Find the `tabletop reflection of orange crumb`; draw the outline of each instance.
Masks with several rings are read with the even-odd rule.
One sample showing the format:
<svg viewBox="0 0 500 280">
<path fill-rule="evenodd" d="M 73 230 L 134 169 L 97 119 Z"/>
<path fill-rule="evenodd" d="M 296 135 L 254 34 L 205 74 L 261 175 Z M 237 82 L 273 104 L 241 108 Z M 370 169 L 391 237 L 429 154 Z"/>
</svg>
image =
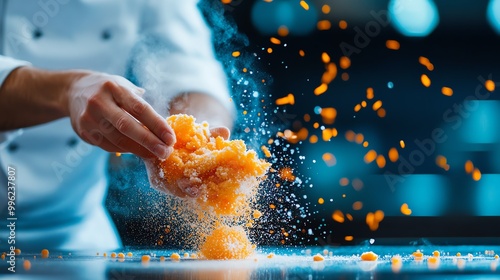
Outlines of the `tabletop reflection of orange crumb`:
<svg viewBox="0 0 500 280">
<path fill-rule="evenodd" d="M 189 184 L 200 188 L 200 195 L 196 201 L 204 208 L 212 208 L 216 214 L 227 215 L 235 215 L 248 204 L 248 198 L 257 185 L 260 177 L 264 176 L 270 164 L 258 158 L 256 152 L 252 150 L 247 151 L 245 143 L 241 140 L 226 141 L 221 137 L 211 137 L 208 123 L 204 122 L 200 124 L 195 123 L 195 117 L 181 114 L 168 117 L 167 122 L 175 132 L 177 141 L 174 146 L 174 151 L 165 161 L 159 162 L 164 174 L 162 174 L 167 184 L 174 185 L 181 180 L 188 180 Z"/>
<path fill-rule="evenodd" d="M 201 254 L 207 259 L 217 260 L 240 259 L 245 259 L 253 253 L 255 248 L 251 243 L 242 227 L 231 227 L 223 225 L 216 228 L 206 239 L 200 250 Z"/>
</svg>

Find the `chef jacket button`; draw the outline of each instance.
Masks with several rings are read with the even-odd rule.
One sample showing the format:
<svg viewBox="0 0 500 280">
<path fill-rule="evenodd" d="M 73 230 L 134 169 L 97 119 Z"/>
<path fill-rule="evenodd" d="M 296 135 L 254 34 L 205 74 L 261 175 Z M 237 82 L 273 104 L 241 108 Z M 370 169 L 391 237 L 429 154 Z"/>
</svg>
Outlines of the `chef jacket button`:
<svg viewBox="0 0 500 280">
<path fill-rule="evenodd" d="M 67 145 L 70 147 L 72 147 L 76 146 L 77 142 L 78 144 L 78 139 L 74 137 L 72 137 L 67 141 Z"/>
<path fill-rule="evenodd" d="M 110 31 L 108 30 L 104 30 L 101 35 L 101 37 L 103 40 L 107 40 L 111 39 L 112 36 Z"/>
<path fill-rule="evenodd" d="M 42 37 L 43 35 L 43 33 L 41 29 L 38 28 L 34 30 L 33 33 L 33 37 L 34 39 L 38 39 Z"/>
<path fill-rule="evenodd" d="M 9 152 L 13 153 L 14 152 L 18 150 L 19 149 L 19 145 L 17 143 L 13 142 L 9 144 L 7 148 Z"/>
</svg>

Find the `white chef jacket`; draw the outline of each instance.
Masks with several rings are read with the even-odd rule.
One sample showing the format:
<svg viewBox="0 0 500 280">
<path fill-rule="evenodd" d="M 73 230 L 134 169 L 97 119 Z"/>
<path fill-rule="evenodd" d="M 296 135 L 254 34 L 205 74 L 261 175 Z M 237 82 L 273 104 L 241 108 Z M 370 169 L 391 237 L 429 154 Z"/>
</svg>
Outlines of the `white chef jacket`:
<svg viewBox="0 0 500 280">
<path fill-rule="evenodd" d="M 199 11 L 196 0 L 0 0 L 0 79 L 0 86 L 12 70 L 20 66 L 29 64 L 44 69 L 87 69 L 120 75 L 124 75 L 138 42 L 145 35 L 158 37 L 163 44 L 161 53 L 153 57 L 141 55 L 138 61 L 153 61 L 154 65 L 141 65 L 146 69 L 135 69 L 139 79 L 145 79 L 144 87 L 148 90 L 151 77 L 158 73 L 165 75 L 159 79 L 152 79 L 154 83 L 146 94 L 163 94 L 164 102 L 175 95 L 184 92 L 199 92 L 212 95 L 232 110 L 225 76 L 220 63 L 216 61 L 211 43 L 211 33 Z M 16 168 L 16 246 L 22 250 L 39 250 L 43 248 L 68 251 L 97 250 L 113 250 L 121 247 L 121 242 L 106 210 L 103 206 L 107 190 L 106 166 L 108 153 L 79 139 L 71 127 L 69 117 L 49 123 L 0 134 L 0 179 L 1 189 L 0 199 L 1 223 L 6 222 L 6 182 L 5 173 L 9 165 Z M 0 229 L 0 251 L 6 251 L 7 230 L 4 225 Z M 162 104 L 153 104 L 162 110 Z"/>
</svg>

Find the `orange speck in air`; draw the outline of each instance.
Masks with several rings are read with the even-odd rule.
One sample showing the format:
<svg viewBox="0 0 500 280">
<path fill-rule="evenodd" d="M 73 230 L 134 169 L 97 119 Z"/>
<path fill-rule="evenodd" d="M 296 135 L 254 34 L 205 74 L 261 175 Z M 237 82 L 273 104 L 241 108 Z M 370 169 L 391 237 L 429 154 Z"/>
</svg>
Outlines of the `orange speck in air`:
<svg viewBox="0 0 500 280">
<path fill-rule="evenodd" d="M 344 81 L 348 81 L 349 79 L 349 74 L 344 72 L 343 74 L 342 72 L 341 79 Z"/>
<path fill-rule="evenodd" d="M 278 38 L 272 37 L 270 38 L 270 42 L 274 44 L 279 45 L 281 44 L 281 42 Z"/>
<path fill-rule="evenodd" d="M 334 166 L 337 162 L 335 156 L 333 154 L 329 153 L 324 153 L 322 156 L 322 158 L 325 163 L 328 167 Z"/>
<path fill-rule="evenodd" d="M 373 88 L 369 87 L 368 89 L 367 87 L 366 94 L 367 99 L 371 100 L 372 99 L 374 98 L 374 92 Z"/>
<path fill-rule="evenodd" d="M 347 29 L 348 25 L 346 21 L 344 20 L 340 20 L 339 23 L 339 28 L 343 30 Z"/>
<path fill-rule="evenodd" d="M 339 184 L 342 186 L 347 186 L 349 183 L 349 179 L 344 177 L 339 180 Z"/>
<path fill-rule="evenodd" d="M 287 27 L 283 25 L 279 27 L 277 32 L 279 36 L 284 37 L 288 35 L 289 33 L 289 31 Z"/>
<path fill-rule="evenodd" d="M 377 166 L 380 168 L 384 168 L 386 164 L 386 160 L 384 156 L 382 155 L 378 155 L 376 159 Z"/>
<path fill-rule="evenodd" d="M 453 90 L 451 88 L 447 87 L 442 87 L 441 91 L 443 95 L 448 96 L 452 96 L 453 94 Z"/>
<path fill-rule="evenodd" d="M 323 52 L 321 56 L 322 62 L 326 64 L 330 62 L 331 59 L 329 55 L 325 52 Z"/>
<path fill-rule="evenodd" d="M 421 77 L 421 82 L 425 87 L 429 87 L 431 85 L 431 81 L 429 77 L 425 74 L 422 74 Z"/>
<path fill-rule="evenodd" d="M 280 98 L 277 99 L 276 102 L 277 105 L 284 105 L 288 104 L 293 105 L 295 104 L 294 95 L 291 93 L 290 92 L 287 96 Z"/>
<path fill-rule="evenodd" d="M 356 112 L 359 112 L 361 109 L 361 105 L 360 104 L 356 104 L 354 108 L 355 113 Z"/>
<path fill-rule="evenodd" d="M 320 114 L 322 117 L 323 122 L 326 124 L 333 124 L 337 115 L 337 111 L 335 108 L 329 107 L 327 108 L 322 108 Z"/>
<path fill-rule="evenodd" d="M 472 162 L 473 161 L 467 160 L 464 167 L 465 171 L 467 174 L 471 174 L 472 173 L 474 169 L 474 166 Z"/>
<path fill-rule="evenodd" d="M 318 200 L 318 204 L 321 204 L 319 205 L 324 204 L 324 199 L 323 198 L 319 198 Z"/>
<path fill-rule="evenodd" d="M 369 163 L 373 162 L 377 157 L 377 154 L 375 150 L 370 150 L 365 154 L 364 159 L 365 163 Z"/>
<path fill-rule="evenodd" d="M 388 49 L 395 50 L 399 50 L 400 48 L 400 43 L 398 41 L 394 40 L 387 40 L 386 42 L 386 46 Z"/>
<path fill-rule="evenodd" d="M 345 235 L 344 240 L 350 242 L 348 241 L 353 241 L 354 237 L 352 236 L 346 236 Z"/>
<path fill-rule="evenodd" d="M 317 29 L 322 31 L 331 29 L 331 22 L 328 20 L 321 20 L 317 22 Z"/>
<path fill-rule="evenodd" d="M 321 84 L 321 85 L 314 89 L 314 94 L 316 95 L 320 95 L 327 91 L 328 87 L 328 85 L 324 83 Z"/>
<path fill-rule="evenodd" d="M 233 1 L 231 0 L 222 0 L 220 1 L 224 4 L 229 4 Z"/>
<path fill-rule="evenodd" d="M 410 210 L 407 203 L 403 203 L 400 208 L 401 213 L 408 216 L 409 214 L 410 216 L 412 212 L 411 208 Z"/>
<path fill-rule="evenodd" d="M 272 155 L 267 147 L 263 145 L 262 147 L 261 145 L 261 149 L 266 157 L 266 158 L 270 158 Z"/>
<path fill-rule="evenodd" d="M 405 148 L 405 144 L 404 140 L 400 140 L 400 146 L 403 150 Z"/>
<path fill-rule="evenodd" d="M 357 201 L 353 203 L 352 206 L 353 210 L 361 210 L 363 207 L 363 203 L 361 201 Z"/>
<path fill-rule="evenodd" d="M 328 4 L 324 4 L 322 7 L 322 13 L 326 14 L 330 13 L 331 9 L 329 5 Z"/>
<path fill-rule="evenodd" d="M 308 10 L 309 10 L 309 6 L 307 2 L 303 0 L 301 0 L 300 2 L 300 6 L 301 5 L 303 9 Z"/>
<path fill-rule="evenodd" d="M 288 167 L 285 167 L 279 170 L 279 177 L 284 180 L 292 182 L 295 181 L 295 176 L 293 173 L 293 172 L 292 168 Z"/>
<path fill-rule="evenodd" d="M 344 223 L 345 220 L 344 215 L 341 210 L 335 210 L 333 214 L 332 215 L 332 219 L 337 222 L 340 223 Z"/>
<path fill-rule="evenodd" d="M 346 131 L 345 136 L 346 140 L 350 142 L 353 142 L 355 140 L 355 136 L 356 136 L 355 132 L 351 130 L 347 130 L 349 131 Z"/>
<path fill-rule="evenodd" d="M 240 51 L 234 51 L 233 53 L 232 51 L 232 56 L 235 57 L 239 57 L 241 55 Z"/>
<path fill-rule="evenodd" d="M 315 135 L 311 135 L 309 139 L 309 142 L 312 144 L 314 144 L 318 142 L 318 137 Z"/>
<path fill-rule="evenodd" d="M 472 177 L 474 181 L 479 181 L 481 179 L 482 175 L 479 169 L 478 168 L 474 168 L 474 169 L 472 173 Z"/>
<path fill-rule="evenodd" d="M 299 50 L 299 54 L 302 58 L 303 57 L 305 56 L 305 52 L 303 50 Z"/>
<path fill-rule="evenodd" d="M 342 56 L 339 61 L 339 64 L 342 69 L 346 69 L 350 67 L 351 65 L 351 61 L 348 57 L 344 56 Z"/>
<path fill-rule="evenodd" d="M 383 108 L 381 108 L 377 110 L 377 114 L 380 118 L 384 118 L 386 115 L 386 110 Z"/>
<path fill-rule="evenodd" d="M 372 105 L 372 109 L 375 111 L 376 111 L 382 107 L 382 102 L 383 101 L 379 100 L 377 101 Z"/>
<path fill-rule="evenodd" d="M 434 65 L 432 64 L 428 58 L 421 56 L 419 58 L 419 63 L 426 67 L 429 71 L 433 71 L 434 69 Z"/>
<path fill-rule="evenodd" d="M 495 89 L 495 83 L 491 80 L 486 80 L 485 83 L 485 87 L 488 91 L 493 92 Z"/>
<path fill-rule="evenodd" d="M 270 46 L 268 49 L 267 47 L 267 51 L 270 55 L 273 51 L 273 50 Z"/>
<path fill-rule="evenodd" d="M 397 149 L 393 147 L 393 148 L 390 149 L 388 153 L 389 159 L 392 162 L 396 162 L 399 158 L 399 154 Z"/>
</svg>

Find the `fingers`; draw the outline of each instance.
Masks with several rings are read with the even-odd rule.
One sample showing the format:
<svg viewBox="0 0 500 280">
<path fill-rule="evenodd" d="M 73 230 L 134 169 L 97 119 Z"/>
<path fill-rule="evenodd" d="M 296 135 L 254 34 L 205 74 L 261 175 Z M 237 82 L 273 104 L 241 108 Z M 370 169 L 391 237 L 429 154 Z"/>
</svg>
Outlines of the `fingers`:
<svg viewBox="0 0 500 280">
<path fill-rule="evenodd" d="M 184 178 L 177 181 L 178 187 L 183 192 L 189 196 L 192 197 L 198 197 L 200 193 L 199 192 L 199 188 L 193 185 L 188 178 Z"/>
<path fill-rule="evenodd" d="M 164 118 L 161 117 L 150 105 L 137 95 L 143 93 L 139 92 L 139 87 L 137 94 L 132 94 L 127 88 L 117 87 L 113 95 L 114 98 L 118 105 L 147 127 L 152 132 L 162 141 L 168 146 L 172 146 L 175 142 L 175 135 L 172 129 L 168 125 Z"/>
<path fill-rule="evenodd" d="M 138 154 L 140 156 L 144 156 L 144 153 L 137 153 L 141 149 L 137 146 L 142 146 L 160 159 L 164 159 L 168 157 L 172 151 L 172 140 L 169 140 L 170 145 L 168 147 L 165 142 L 161 140 L 152 132 L 146 128 L 129 114 L 112 102 L 110 102 L 109 107 L 101 112 L 104 118 L 111 123 L 116 130 L 112 129 L 110 132 L 105 134 L 105 137 L 117 146 L 121 148 Z M 149 109 L 153 110 L 150 106 Z"/>
<path fill-rule="evenodd" d="M 219 136 L 226 140 L 228 140 L 230 137 L 230 130 L 226 127 L 220 126 L 222 127 L 215 127 L 210 129 L 210 131 L 213 137 L 215 137 Z"/>
</svg>

